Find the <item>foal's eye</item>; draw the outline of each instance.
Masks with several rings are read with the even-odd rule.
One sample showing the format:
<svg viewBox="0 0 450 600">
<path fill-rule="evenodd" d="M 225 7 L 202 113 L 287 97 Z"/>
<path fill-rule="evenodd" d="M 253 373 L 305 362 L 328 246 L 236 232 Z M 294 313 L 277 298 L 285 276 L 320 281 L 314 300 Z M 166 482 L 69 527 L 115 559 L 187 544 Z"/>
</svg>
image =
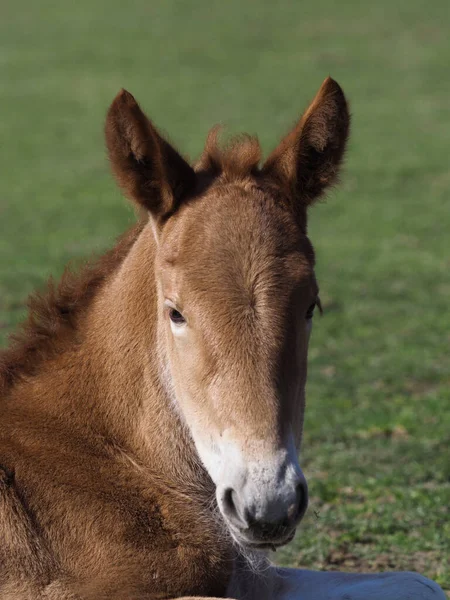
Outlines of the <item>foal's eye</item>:
<svg viewBox="0 0 450 600">
<path fill-rule="evenodd" d="M 311 304 L 306 313 L 306 320 L 311 320 L 313 317 L 315 308 L 317 303 L 315 302 Z"/>
<path fill-rule="evenodd" d="M 169 313 L 169 317 L 172 322 L 176 325 L 181 325 L 185 323 L 186 322 L 182 314 L 177 310 L 173 308 L 170 308 Z"/>
</svg>

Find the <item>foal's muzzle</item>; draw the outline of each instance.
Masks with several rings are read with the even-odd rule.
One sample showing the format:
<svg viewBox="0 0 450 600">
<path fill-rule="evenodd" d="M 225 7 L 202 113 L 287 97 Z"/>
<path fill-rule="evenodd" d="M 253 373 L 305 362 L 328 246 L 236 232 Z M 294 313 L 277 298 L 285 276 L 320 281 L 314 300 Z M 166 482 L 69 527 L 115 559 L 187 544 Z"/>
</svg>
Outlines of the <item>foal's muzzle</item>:
<svg viewBox="0 0 450 600">
<path fill-rule="evenodd" d="M 228 522 L 231 532 L 239 543 L 255 548 L 272 548 L 286 544 L 292 539 L 295 533 L 295 528 L 305 514 L 308 502 L 308 493 L 306 481 L 301 473 L 295 480 L 288 485 L 281 482 L 274 489 L 264 490 L 263 485 L 254 498 L 246 489 L 238 491 L 228 487 L 223 493 L 221 505 L 223 514 Z"/>
</svg>

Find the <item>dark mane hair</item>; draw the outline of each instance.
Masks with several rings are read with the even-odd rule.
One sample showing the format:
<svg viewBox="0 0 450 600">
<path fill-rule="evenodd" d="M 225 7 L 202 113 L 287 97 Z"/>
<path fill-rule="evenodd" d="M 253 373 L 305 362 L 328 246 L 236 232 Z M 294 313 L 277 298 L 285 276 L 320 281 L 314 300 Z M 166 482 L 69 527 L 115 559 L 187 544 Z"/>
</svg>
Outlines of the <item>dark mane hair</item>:
<svg viewBox="0 0 450 600">
<path fill-rule="evenodd" d="M 0 394 L 4 393 L 23 377 L 30 375 L 36 372 L 42 362 L 60 351 L 67 345 L 70 334 L 76 331 L 80 314 L 87 308 L 103 284 L 124 260 L 145 224 L 144 217 L 119 238 L 115 246 L 96 260 L 89 262 L 76 273 L 67 267 L 58 284 L 50 277 L 46 292 L 33 292 L 27 300 L 28 316 L 17 333 L 11 334 L 9 347 L 0 351 Z"/>
</svg>

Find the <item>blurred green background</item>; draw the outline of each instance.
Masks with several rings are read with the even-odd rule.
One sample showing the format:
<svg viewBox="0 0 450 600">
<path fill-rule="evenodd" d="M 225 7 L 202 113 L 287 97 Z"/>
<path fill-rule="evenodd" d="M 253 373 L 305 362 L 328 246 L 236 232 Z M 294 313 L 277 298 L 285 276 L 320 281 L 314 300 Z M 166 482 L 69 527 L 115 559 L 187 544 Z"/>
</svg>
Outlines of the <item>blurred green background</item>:
<svg viewBox="0 0 450 600">
<path fill-rule="evenodd" d="M 275 557 L 286 565 L 361 571 L 393 569 L 419 570 L 450 589 L 450 358 L 450 234 L 450 69 L 450 8 L 447 0 L 317 2 L 236 0 L 199 2 L 91 0 L 66 2 L 1 0 L 0 41 L 0 333 L 2 341 L 24 315 L 24 297 L 37 286 L 41 287 L 50 273 L 59 274 L 68 260 L 77 260 L 105 249 L 134 219 L 133 211 L 121 197 L 108 172 L 102 132 L 105 110 L 121 86 L 132 92 L 160 128 L 189 156 L 198 156 L 210 125 L 222 121 L 231 132 L 257 133 L 267 152 L 296 119 L 328 73 L 339 81 L 351 101 L 353 132 L 342 186 L 311 212 L 310 233 L 318 254 L 318 273 L 325 315 L 316 319 L 311 351 L 307 414 L 302 463 L 311 487 L 311 506 L 294 543 Z"/>
</svg>

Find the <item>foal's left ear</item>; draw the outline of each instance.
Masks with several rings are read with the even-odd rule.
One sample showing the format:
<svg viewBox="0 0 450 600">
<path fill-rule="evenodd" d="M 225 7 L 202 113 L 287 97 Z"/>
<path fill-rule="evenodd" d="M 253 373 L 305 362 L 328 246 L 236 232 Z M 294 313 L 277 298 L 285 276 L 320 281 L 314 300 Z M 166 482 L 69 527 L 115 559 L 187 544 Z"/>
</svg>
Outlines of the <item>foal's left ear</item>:
<svg viewBox="0 0 450 600">
<path fill-rule="evenodd" d="M 289 193 L 294 195 L 296 201 L 308 206 L 330 186 L 336 183 L 348 136 L 350 118 L 346 99 L 340 86 L 332 78 L 327 78 L 314 99 L 295 127 L 281 142 L 268 158 L 262 170 L 263 174 L 275 180 L 289 189 Z"/>
<path fill-rule="evenodd" d="M 167 141 L 163 139 L 152 123 L 143 112 L 132 95 L 123 89 L 115 98 L 108 111 L 105 127 L 105 137 L 112 169 L 119 185 L 126 195 L 148 210 L 157 220 L 174 211 L 185 196 L 195 187 L 196 177 L 194 170 Z"/>
</svg>

